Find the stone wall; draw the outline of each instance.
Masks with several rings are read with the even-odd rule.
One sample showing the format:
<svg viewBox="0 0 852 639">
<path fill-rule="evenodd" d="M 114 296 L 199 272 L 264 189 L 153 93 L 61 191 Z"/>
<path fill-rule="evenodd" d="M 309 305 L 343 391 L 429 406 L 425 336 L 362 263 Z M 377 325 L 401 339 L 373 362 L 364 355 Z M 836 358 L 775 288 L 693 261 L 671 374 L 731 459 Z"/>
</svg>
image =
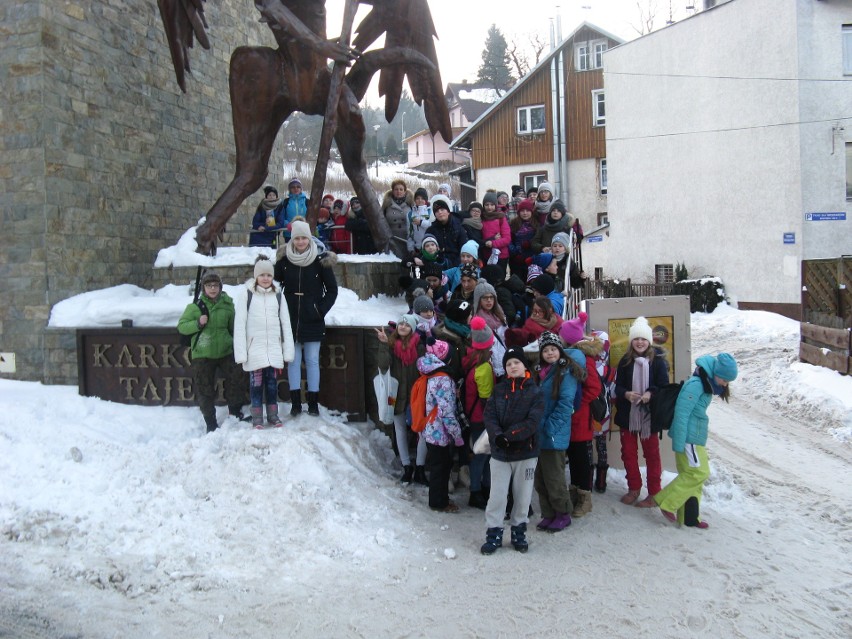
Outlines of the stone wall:
<svg viewBox="0 0 852 639">
<path fill-rule="evenodd" d="M 0 308 L 0 351 L 16 352 L 18 379 L 43 379 L 50 376 L 46 324 L 52 305 L 75 294 L 128 282 L 148 288 L 152 282 L 152 264 L 160 247 L 171 245 L 205 213 L 231 179 L 235 160 L 228 88 L 228 62 L 236 45 L 275 44 L 267 27 L 258 23 L 258 14 L 249 1 L 232 0 L 204 3 L 213 47 L 207 52 L 197 45 L 190 51 L 193 74 L 187 78 L 187 95 L 179 90 L 155 0 L 6 0 L 0 6 L 0 132 L 0 208 L 4 227 L 0 239 L 0 273 L 4 302 Z M 271 159 L 269 182 L 281 184 L 282 146 L 279 139 Z M 230 226 L 248 227 L 257 197 L 245 203 Z"/>
</svg>

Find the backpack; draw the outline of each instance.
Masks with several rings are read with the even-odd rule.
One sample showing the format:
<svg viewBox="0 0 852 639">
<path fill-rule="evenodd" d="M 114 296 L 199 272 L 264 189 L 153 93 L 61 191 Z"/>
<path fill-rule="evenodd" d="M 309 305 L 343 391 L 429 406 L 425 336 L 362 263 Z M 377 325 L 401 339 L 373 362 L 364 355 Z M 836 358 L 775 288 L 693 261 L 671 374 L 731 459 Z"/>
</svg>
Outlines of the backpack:
<svg viewBox="0 0 852 639">
<path fill-rule="evenodd" d="M 654 394 L 650 402 L 651 419 L 652 429 L 655 432 L 660 432 L 662 437 L 662 430 L 669 430 L 673 421 L 676 403 L 684 382 L 680 382 L 667 384 L 659 388 Z"/>
<path fill-rule="evenodd" d="M 180 345 L 186 347 L 194 348 L 197 341 L 204 329 L 206 328 L 207 324 L 204 325 L 197 333 L 190 335 L 180 334 Z M 192 302 L 198 306 L 201 312 L 201 315 L 208 315 L 208 324 L 210 318 L 208 309 L 205 302 L 199 297 Z"/>
<path fill-rule="evenodd" d="M 433 377 L 442 376 L 448 376 L 447 373 L 440 372 L 430 375 L 425 375 L 421 374 L 412 387 L 410 398 L 411 420 L 411 430 L 417 433 L 423 432 L 426 426 L 434 421 L 437 417 L 438 405 L 434 406 L 431 411 L 427 414 L 426 409 L 426 398 L 428 390 L 428 380 Z"/>
<path fill-rule="evenodd" d="M 601 389 L 599 395 L 593 399 L 589 406 L 591 415 L 594 421 L 601 423 L 609 416 L 611 411 L 610 398 L 610 391 L 608 381 L 596 371 L 600 384 Z"/>
</svg>

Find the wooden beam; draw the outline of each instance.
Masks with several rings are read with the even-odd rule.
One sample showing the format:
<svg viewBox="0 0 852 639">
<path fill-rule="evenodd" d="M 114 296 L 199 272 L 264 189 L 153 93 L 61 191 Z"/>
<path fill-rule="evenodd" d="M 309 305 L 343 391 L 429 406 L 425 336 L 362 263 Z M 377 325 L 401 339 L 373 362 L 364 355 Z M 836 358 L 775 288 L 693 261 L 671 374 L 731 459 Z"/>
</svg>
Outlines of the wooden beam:
<svg viewBox="0 0 852 639">
<path fill-rule="evenodd" d="M 833 348 L 849 351 L 850 347 L 850 329 L 831 328 L 802 322 L 800 326 L 801 335 L 802 339 L 812 340 Z"/>
<path fill-rule="evenodd" d="M 802 342 L 800 346 L 799 359 L 806 362 L 835 370 L 845 375 L 850 372 L 850 362 L 851 358 L 847 355 L 833 352 L 828 349 L 824 349 Z"/>
</svg>

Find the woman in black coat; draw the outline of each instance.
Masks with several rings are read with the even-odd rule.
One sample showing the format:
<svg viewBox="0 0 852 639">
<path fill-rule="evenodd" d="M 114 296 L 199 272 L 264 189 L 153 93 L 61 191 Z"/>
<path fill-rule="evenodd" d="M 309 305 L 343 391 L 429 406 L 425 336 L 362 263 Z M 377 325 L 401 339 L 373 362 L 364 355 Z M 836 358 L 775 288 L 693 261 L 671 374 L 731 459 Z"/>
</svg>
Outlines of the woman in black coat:
<svg viewBox="0 0 852 639">
<path fill-rule="evenodd" d="M 318 415 L 318 397 L 320 380 L 319 355 L 321 342 L 325 335 L 325 317 L 335 302 L 338 291 L 335 275 L 332 268 L 336 262 L 336 253 L 326 252 L 321 254 L 317 243 L 313 241 L 308 223 L 298 219 L 291 224 L 291 240 L 278 251 L 278 260 L 275 265 L 275 279 L 282 284 L 289 310 L 291 325 L 295 342 L 295 358 L 288 365 L 288 378 L 292 404 L 291 415 L 295 416 L 301 413 L 301 364 L 303 351 L 306 365 L 308 414 Z"/>
</svg>

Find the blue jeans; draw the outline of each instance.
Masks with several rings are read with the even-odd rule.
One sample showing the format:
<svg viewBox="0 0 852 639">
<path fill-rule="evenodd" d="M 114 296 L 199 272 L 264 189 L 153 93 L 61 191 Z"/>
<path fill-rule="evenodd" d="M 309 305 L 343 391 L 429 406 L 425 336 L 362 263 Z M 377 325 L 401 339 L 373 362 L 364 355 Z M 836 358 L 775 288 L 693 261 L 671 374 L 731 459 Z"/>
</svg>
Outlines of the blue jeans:
<svg viewBox="0 0 852 639">
<path fill-rule="evenodd" d="M 469 457 L 470 491 L 480 491 L 484 486 L 488 487 L 490 483 L 489 463 L 490 455 L 484 454 L 473 454 L 471 453 Z M 484 432 L 484 428 L 477 428 L 474 424 L 471 428 L 470 442 L 475 442 L 478 437 Z"/>
<path fill-rule="evenodd" d="M 295 349 L 295 355 L 293 361 L 288 364 L 288 379 L 290 391 L 301 390 L 301 367 L 303 352 L 307 371 L 307 392 L 318 392 L 320 384 L 319 354 L 321 342 L 311 342 L 303 343 L 296 341 L 294 345 Z"/>
<path fill-rule="evenodd" d="M 250 398 L 252 407 L 261 407 L 265 404 L 277 404 L 278 400 L 277 382 L 274 368 L 270 367 L 256 370 L 250 372 Z M 264 392 L 266 396 L 266 400 L 264 403 Z"/>
</svg>

